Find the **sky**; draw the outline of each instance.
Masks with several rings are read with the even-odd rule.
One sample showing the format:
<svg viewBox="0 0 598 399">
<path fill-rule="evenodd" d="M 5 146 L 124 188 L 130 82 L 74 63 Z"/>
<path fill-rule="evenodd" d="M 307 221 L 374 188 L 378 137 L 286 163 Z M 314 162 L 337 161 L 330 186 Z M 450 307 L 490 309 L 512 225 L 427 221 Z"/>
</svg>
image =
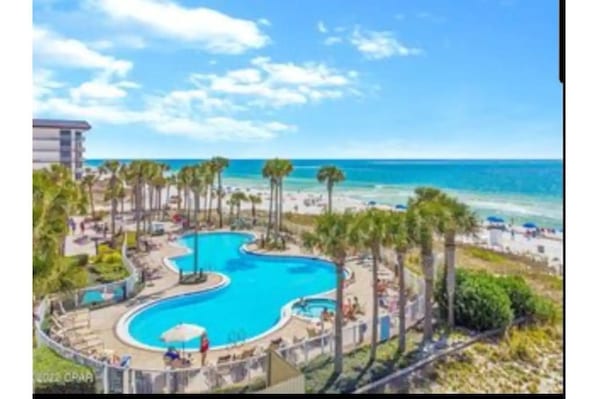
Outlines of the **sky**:
<svg viewBox="0 0 598 399">
<path fill-rule="evenodd" d="M 235 159 L 257 159 L 273 157 L 330 159 L 355 158 L 373 159 L 562 158 L 562 87 L 558 79 L 558 0 L 391 0 L 361 1 L 331 0 L 211 0 L 33 0 L 33 116 L 37 118 L 85 119 L 93 126 L 86 139 L 87 158 L 204 158 L 220 155 Z"/>
</svg>

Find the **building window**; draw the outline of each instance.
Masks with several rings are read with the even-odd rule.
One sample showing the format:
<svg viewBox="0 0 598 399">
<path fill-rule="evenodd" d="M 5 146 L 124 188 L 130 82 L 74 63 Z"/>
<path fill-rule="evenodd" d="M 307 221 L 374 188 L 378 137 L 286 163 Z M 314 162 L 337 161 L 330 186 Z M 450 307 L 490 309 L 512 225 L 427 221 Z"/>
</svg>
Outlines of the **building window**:
<svg viewBox="0 0 598 399">
<path fill-rule="evenodd" d="M 61 129 L 60 134 L 61 139 L 66 138 L 70 139 L 71 137 L 71 131 L 69 130 L 62 130 Z"/>
</svg>

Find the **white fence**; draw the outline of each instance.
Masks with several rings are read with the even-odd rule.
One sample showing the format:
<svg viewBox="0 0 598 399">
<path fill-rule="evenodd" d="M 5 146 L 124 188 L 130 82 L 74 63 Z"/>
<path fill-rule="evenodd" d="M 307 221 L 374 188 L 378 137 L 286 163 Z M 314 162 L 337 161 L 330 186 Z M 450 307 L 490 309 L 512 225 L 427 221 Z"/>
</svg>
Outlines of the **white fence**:
<svg viewBox="0 0 598 399">
<path fill-rule="evenodd" d="M 95 372 L 98 392 L 109 393 L 201 393 L 232 384 L 247 382 L 256 377 L 266 375 L 266 354 L 262 353 L 251 358 L 197 368 L 170 370 L 166 369 L 158 370 L 118 367 L 83 355 L 52 340 L 41 328 L 46 312 L 48 301 L 44 300 L 37 309 L 36 334 L 38 344 L 49 347 L 62 356 L 89 367 Z M 321 355 L 328 355 L 334 353 L 334 333 L 328 332 L 321 335 L 278 349 L 277 352 L 290 363 L 298 367 Z M 343 328 L 343 346 L 345 350 L 353 349 L 367 342 L 371 329 L 371 320 L 353 323 Z M 388 315 L 380 316 L 378 336 L 389 338 L 398 335 L 398 314 Z M 418 295 L 416 299 L 410 302 L 406 308 L 406 327 L 411 327 L 423 317 L 423 295 Z M 389 319 L 388 331 L 381 335 L 385 318 Z"/>
</svg>

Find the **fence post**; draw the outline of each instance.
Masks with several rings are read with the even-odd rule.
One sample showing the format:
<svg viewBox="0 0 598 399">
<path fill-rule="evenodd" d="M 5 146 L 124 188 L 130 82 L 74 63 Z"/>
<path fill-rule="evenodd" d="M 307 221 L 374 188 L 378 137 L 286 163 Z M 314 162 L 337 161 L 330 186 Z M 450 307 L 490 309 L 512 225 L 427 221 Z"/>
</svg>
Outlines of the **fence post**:
<svg viewBox="0 0 598 399">
<path fill-rule="evenodd" d="M 130 385 L 130 393 L 134 394 L 138 393 L 136 391 L 136 371 L 133 369 L 129 369 L 130 375 L 129 381 Z"/>
<path fill-rule="evenodd" d="M 108 395 L 109 391 L 108 370 L 108 365 L 106 364 L 105 363 L 103 370 L 103 393 Z"/>
<path fill-rule="evenodd" d="M 305 361 L 307 364 L 308 358 L 308 353 L 307 344 L 307 340 L 303 342 L 303 349 Z"/>
</svg>

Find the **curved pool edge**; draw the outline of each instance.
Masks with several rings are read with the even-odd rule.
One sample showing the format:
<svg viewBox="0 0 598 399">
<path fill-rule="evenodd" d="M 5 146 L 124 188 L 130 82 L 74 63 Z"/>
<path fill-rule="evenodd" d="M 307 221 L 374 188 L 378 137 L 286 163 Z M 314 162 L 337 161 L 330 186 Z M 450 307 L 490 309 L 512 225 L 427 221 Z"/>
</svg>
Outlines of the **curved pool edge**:
<svg viewBox="0 0 598 399">
<path fill-rule="evenodd" d="M 154 352 L 163 352 L 165 348 L 143 344 L 138 341 L 130 335 L 128 330 L 129 324 L 135 315 L 141 311 L 165 301 L 184 296 L 197 295 L 224 288 L 230 284 L 230 278 L 223 273 L 211 272 L 222 277 L 223 281 L 218 285 L 200 290 L 173 295 L 151 301 L 145 304 L 138 305 L 121 316 L 115 327 L 117 337 L 123 342 L 131 346 Z M 334 263 L 323 257 L 294 254 L 268 253 L 260 253 L 250 250 L 247 246 L 257 239 L 257 234 L 252 231 L 241 230 L 237 231 L 219 230 L 215 231 L 208 231 L 188 232 L 181 235 L 178 240 L 167 244 L 174 247 L 184 249 L 186 253 L 179 255 L 162 258 L 164 265 L 175 273 L 179 273 L 179 269 L 174 264 L 171 259 L 184 256 L 193 253 L 191 249 L 178 243 L 181 238 L 195 234 L 230 234 L 247 235 L 254 239 L 241 245 L 238 249 L 247 254 L 257 256 L 272 256 L 301 258 L 326 262 L 335 267 Z M 262 333 L 245 340 L 240 344 L 231 344 L 215 346 L 210 349 L 211 351 L 224 350 L 251 343 L 263 338 L 280 329 L 290 322 L 293 317 L 308 323 L 312 323 L 314 319 L 292 314 L 291 306 L 302 298 L 313 299 L 321 297 L 326 298 L 337 290 L 336 288 L 307 296 L 297 297 L 291 300 L 281 307 L 280 314 L 280 319 L 274 326 Z M 348 266 L 344 266 L 344 270 L 348 273 L 347 280 L 351 280 L 355 273 Z M 194 349 L 187 352 L 198 352 L 200 349 Z"/>
<path fill-rule="evenodd" d="M 211 273 L 221 277 L 221 281 L 216 285 L 199 289 L 200 290 L 186 292 L 172 295 L 165 297 L 152 300 L 138 305 L 129 310 L 120 317 L 114 328 L 116 337 L 127 345 L 138 348 L 155 352 L 162 352 L 166 349 L 158 347 L 144 344 L 138 341 L 129 334 L 129 325 L 133 318 L 140 312 L 167 300 L 169 300 L 180 297 L 202 294 L 222 289 L 229 285 L 231 281 L 229 277 L 221 273 L 213 272 Z"/>
</svg>

